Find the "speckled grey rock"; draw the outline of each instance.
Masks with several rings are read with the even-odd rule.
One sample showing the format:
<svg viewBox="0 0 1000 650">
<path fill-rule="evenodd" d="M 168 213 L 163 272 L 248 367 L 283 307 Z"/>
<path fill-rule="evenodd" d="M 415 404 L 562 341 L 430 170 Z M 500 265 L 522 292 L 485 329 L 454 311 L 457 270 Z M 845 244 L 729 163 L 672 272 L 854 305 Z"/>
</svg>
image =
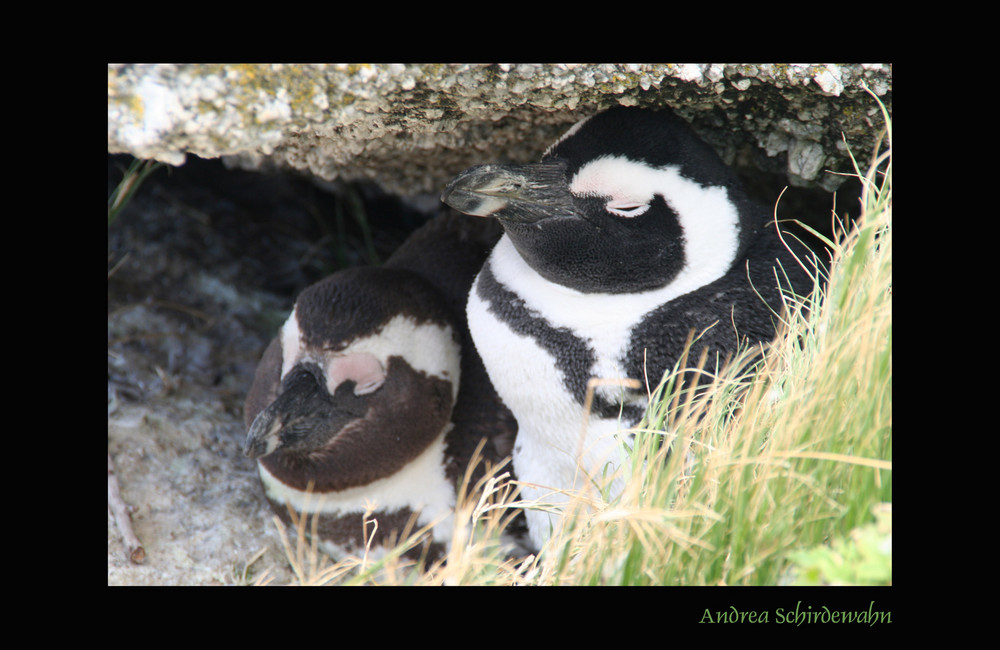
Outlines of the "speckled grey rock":
<svg viewBox="0 0 1000 650">
<path fill-rule="evenodd" d="M 454 174 L 471 165 L 492 160 L 532 160 L 567 126 L 583 115 L 614 104 L 673 106 L 733 165 L 786 174 L 793 185 L 835 188 L 841 179 L 825 171 L 849 171 L 844 139 L 861 158 L 870 154 L 881 117 L 865 85 L 891 109 L 891 64 L 816 65 L 812 64 L 578 64 L 180 65 L 108 65 L 108 150 L 181 165 L 187 152 L 203 157 L 225 157 L 227 164 L 253 169 L 274 167 L 304 170 L 326 180 L 373 180 L 389 191 L 406 194 L 438 191 Z"/>
</svg>

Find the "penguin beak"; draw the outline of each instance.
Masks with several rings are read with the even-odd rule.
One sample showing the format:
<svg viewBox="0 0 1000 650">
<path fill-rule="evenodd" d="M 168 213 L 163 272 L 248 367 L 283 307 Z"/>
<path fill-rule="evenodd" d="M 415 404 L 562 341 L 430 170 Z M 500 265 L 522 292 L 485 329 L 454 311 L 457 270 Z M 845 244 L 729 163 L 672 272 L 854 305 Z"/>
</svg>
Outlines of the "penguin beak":
<svg viewBox="0 0 1000 650">
<path fill-rule="evenodd" d="M 330 395 L 321 379 L 318 368 L 296 366 L 286 376 L 282 383 L 282 391 L 276 399 L 256 416 L 249 429 L 244 448 L 245 455 L 250 458 L 259 458 L 270 454 L 280 449 L 290 451 L 312 451 L 322 446 L 351 421 L 360 417 L 358 407 L 350 408 L 347 403 L 358 400 L 352 395 L 346 395 L 339 399 L 341 391 L 335 396 Z"/>
<path fill-rule="evenodd" d="M 441 197 L 442 201 L 459 212 L 474 216 L 493 217 L 515 223 L 533 223 L 555 216 L 577 216 L 576 211 L 566 178 L 565 164 L 554 160 L 545 162 L 519 165 L 500 165 L 492 164 L 473 167 L 461 173 L 447 185 Z"/>
</svg>

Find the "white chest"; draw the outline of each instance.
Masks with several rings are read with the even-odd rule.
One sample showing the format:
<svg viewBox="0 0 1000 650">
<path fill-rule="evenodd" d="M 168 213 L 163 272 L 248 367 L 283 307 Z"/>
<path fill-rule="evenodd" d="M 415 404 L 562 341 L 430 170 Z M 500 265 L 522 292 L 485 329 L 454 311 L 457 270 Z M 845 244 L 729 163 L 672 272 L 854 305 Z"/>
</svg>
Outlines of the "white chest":
<svg viewBox="0 0 1000 650">
<path fill-rule="evenodd" d="M 591 483 L 592 478 L 620 465 L 618 434 L 624 427 L 616 418 L 606 419 L 587 414 L 577 394 L 570 390 L 565 355 L 574 353 L 532 334 L 518 333 L 518 327 L 497 316 L 488 298 L 479 295 L 479 277 L 471 290 L 467 312 L 471 334 L 495 388 L 519 423 L 514 455 L 514 467 L 520 480 L 540 487 L 524 489 L 526 498 L 551 498 L 556 502 L 565 502 L 565 495 L 551 494 L 547 487 L 562 490 L 577 490 Z M 503 237 L 488 262 L 495 279 L 525 303 L 521 316 L 546 325 L 541 337 L 555 329 L 575 336 L 574 344 L 583 344 L 584 358 L 568 361 L 578 386 L 592 377 L 608 380 L 626 379 L 623 367 L 632 328 L 660 301 L 657 295 L 617 295 L 583 294 L 546 281 L 525 264 L 508 240 Z M 547 515 L 529 510 L 529 529 L 547 528 Z M 621 388 L 608 387 L 599 389 L 607 400 L 616 401 Z"/>
</svg>

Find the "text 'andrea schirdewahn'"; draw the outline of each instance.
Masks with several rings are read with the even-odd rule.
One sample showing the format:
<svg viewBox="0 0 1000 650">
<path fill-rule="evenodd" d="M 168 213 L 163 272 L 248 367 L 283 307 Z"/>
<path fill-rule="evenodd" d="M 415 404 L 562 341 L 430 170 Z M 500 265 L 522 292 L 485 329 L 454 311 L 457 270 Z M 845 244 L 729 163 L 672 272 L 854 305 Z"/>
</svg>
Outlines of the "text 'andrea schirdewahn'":
<svg viewBox="0 0 1000 650">
<path fill-rule="evenodd" d="M 793 609 L 777 608 L 773 611 L 769 610 L 741 610 L 732 605 L 726 609 L 713 611 L 705 609 L 700 623 L 771 623 L 800 625 L 811 624 L 859 624 L 864 625 L 891 624 L 891 612 L 877 610 L 874 601 L 870 601 L 868 609 L 864 610 L 831 609 L 826 606 L 803 605 L 799 600 Z"/>
</svg>

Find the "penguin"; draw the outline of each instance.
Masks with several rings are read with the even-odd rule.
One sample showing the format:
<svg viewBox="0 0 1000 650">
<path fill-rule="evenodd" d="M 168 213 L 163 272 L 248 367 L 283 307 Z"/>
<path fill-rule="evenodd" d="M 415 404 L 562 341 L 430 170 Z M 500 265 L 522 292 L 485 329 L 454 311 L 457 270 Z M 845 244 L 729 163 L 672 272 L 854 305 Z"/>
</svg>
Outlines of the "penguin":
<svg viewBox="0 0 1000 650">
<path fill-rule="evenodd" d="M 559 504 L 623 463 L 621 438 L 645 413 L 648 391 L 680 360 L 690 333 L 697 335 L 689 358 L 696 360 L 707 347 L 711 364 L 735 352 L 739 344 L 773 341 L 783 302 L 778 280 L 802 296 L 810 291 L 814 279 L 798 262 L 810 253 L 803 247 L 791 252 L 767 210 L 749 199 L 733 171 L 669 108 L 615 107 L 580 120 L 546 150 L 538 163 L 478 165 L 459 174 L 445 187 L 441 201 L 464 214 L 498 220 L 504 232 L 473 283 L 466 308 L 471 335 L 496 390 L 516 418 L 518 429 L 512 465 L 523 485 L 522 497 Z M 538 507 L 526 511 L 530 540 L 539 549 L 559 524 L 559 516 Z M 613 380 L 594 390 L 586 413 L 590 378 Z M 639 389 L 626 388 L 626 380 L 638 380 Z M 612 494 L 623 487 L 620 478 L 612 484 Z"/>
<path fill-rule="evenodd" d="M 316 516 L 321 548 L 334 557 L 363 553 L 368 542 L 377 556 L 406 532 L 431 525 L 429 534 L 407 555 L 432 561 L 446 554 L 451 538 L 457 487 L 478 444 L 485 439 L 481 455 L 485 462 L 497 463 L 510 454 L 517 425 L 496 394 L 468 335 L 464 309 L 469 286 L 501 231 L 495 224 L 470 224 L 467 218 L 451 212 L 434 217 L 418 230 L 380 267 L 358 267 L 341 270 L 302 291 L 282 329 L 266 348 L 245 401 L 244 418 L 248 431 L 243 452 L 256 461 L 263 491 L 277 515 L 289 523 L 289 507 L 301 515 Z M 482 463 L 475 468 L 480 476 L 486 469 Z"/>
</svg>

